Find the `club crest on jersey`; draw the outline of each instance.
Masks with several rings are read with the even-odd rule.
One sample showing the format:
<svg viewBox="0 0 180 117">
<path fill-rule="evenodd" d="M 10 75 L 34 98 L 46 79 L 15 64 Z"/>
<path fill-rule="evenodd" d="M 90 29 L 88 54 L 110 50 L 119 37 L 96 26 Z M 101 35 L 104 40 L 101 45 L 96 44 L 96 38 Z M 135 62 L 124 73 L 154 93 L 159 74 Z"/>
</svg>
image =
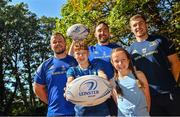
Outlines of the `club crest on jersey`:
<svg viewBox="0 0 180 117">
<path fill-rule="evenodd" d="M 98 51 L 94 51 L 95 54 L 99 54 L 99 52 Z"/>
<path fill-rule="evenodd" d="M 96 96 L 94 95 L 99 93 L 99 90 L 97 90 L 97 81 L 90 79 L 85 81 L 80 85 L 79 90 L 80 88 L 79 96 L 86 96 L 91 97 Z"/>
<path fill-rule="evenodd" d="M 142 53 L 146 53 L 146 48 L 143 48 L 142 51 Z"/>
<path fill-rule="evenodd" d="M 63 65 L 60 69 L 63 71 L 67 70 L 66 69 L 65 65 L 64 67 Z"/>
</svg>

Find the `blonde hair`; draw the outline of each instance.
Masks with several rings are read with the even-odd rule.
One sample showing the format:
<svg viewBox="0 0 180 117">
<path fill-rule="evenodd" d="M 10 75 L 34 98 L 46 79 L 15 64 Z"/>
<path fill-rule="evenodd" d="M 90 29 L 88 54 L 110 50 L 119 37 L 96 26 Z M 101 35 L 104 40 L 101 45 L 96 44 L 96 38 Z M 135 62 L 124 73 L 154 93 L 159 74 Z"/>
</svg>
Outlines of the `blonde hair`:
<svg viewBox="0 0 180 117">
<path fill-rule="evenodd" d="M 139 14 L 135 14 L 137 15 L 133 15 L 130 19 L 129 23 L 130 25 L 131 21 L 136 20 L 134 19 L 142 18 L 146 23 L 146 19 L 143 15 Z"/>
</svg>

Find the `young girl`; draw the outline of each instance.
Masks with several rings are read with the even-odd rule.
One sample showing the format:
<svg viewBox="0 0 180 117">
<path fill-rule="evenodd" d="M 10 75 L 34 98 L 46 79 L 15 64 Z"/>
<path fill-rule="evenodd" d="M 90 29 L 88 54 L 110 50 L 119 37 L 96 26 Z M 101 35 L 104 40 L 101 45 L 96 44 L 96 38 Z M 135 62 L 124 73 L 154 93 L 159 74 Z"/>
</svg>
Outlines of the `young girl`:
<svg viewBox="0 0 180 117">
<path fill-rule="evenodd" d="M 76 67 L 72 67 L 68 69 L 67 74 L 67 85 L 74 79 L 84 75 L 97 75 L 102 77 L 103 78 L 107 79 L 107 77 L 101 69 L 99 63 L 90 63 L 88 59 L 89 53 L 87 45 L 82 41 L 76 41 L 74 44 L 73 49 L 74 53 L 74 57 L 78 63 L 78 66 Z M 92 106 L 88 107 L 79 105 L 75 105 L 75 115 L 78 116 L 108 116 L 109 114 L 108 106 L 107 105 L 105 101 L 104 103 L 98 104 L 100 105 Z"/>
<path fill-rule="evenodd" d="M 125 50 L 121 48 L 116 48 L 115 50 L 114 48 L 111 54 L 111 62 L 114 67 L 115 72 L 114 76 L 116 84 L 117 84 L 116 89 L 115 91 L 114 89 L 115 99 L 116 103 L 117 101 L 118 109 L 118 116 L 129 116 L 127 117 L 136 116 L 149 116 L 150 102 L 150 96 L 148 83 L 144 74 L 140 71 L 136 71 L 135 73 L 133 67 L 129 53 Z M 141 88 L 140 86 L 141 84 Z"/>
</svg>

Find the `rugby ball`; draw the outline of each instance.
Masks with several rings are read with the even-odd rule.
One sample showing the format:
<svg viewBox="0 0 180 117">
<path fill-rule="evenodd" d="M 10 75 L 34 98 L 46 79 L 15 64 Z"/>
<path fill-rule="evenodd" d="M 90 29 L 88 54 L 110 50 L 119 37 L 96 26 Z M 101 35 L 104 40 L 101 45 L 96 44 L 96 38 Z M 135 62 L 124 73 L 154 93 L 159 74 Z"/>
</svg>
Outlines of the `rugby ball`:
<svg viewBox="0 0 180 117">
<path fill-rule="evenodd" d="M 72 103 L 84 106 L 94 106 L 102 103 L 106 101 L 111 95 L 112 86 L 110 84 L 107 80 L 95 75 L 86 75 L 77 78 L 67 85 L 65 93 L 66 97 L 67 100 L 72 102 Z"/>
<path fill-rule="evenodd" d="M 82 40 L 86 38 L 87 38 L 87 37 L 89 33 L 89 29 L 85 26 L 82 24 L 75 24 L 73 25 L 67 29 L 67 34 L 66 35 L 74 40 Z"/>
</svg>

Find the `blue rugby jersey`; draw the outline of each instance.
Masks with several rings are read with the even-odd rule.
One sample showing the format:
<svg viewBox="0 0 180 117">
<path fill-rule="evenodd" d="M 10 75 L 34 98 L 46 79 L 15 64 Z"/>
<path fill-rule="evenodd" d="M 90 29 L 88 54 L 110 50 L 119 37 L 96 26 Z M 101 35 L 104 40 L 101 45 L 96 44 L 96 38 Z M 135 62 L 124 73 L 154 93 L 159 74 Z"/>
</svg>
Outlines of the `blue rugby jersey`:
<svg viewBox="0 0 180 117">
<path fill-rule="evenodd" d="M 145 41 L 139 42 L 134 42 L 129 48 L 129 52 L 132 56 L 134 65 L 135 65 L 138 70 L 143 71 L 146 76 L 150 87 L 150 91 L 152 95 L 156 95 L 159 93 L 168 93 L 176 83 L 174 78 L 171 72 L 171 69 L 170 64 L 167 57 L 168 56 L 173 54 L 176 53 L 175 48 L 173 43 L 169 41 L 165 38 L 161 36 L 154 35 L 150 35 Z"/>
<path fill-rule="evenodd" d="M 87 107 L 88 106 L 75 105 L 75 115 L 78 116 L 108 116 L 109 114 L 108 106 L 107 106 L 106 102 L 104 102 L 100 104 L 99 105 Z M 67 77 L 74 77 L 74 79 L 80 77 L 80 76 L 89 75 L 98 75 L 98 71 L 103 69 L 101 67 L 101 65 L 100 64 L 91 62 L 91 63 L 88 67 L 87 69 L 82 69 L 78 66 L 76 67 L 72 67 L 68 69 L 67 73 Z"/>
<path fill-rule="evenodd" d="M 44 85 L 47 87 L 48 101 L 48 109 L 47 116 L 66 115 L 74 115 L 74 105 L 66 100 L 63 95 L 64 93 L 64 88 L 66 85 L 67 80 L 66 73 L 67 69 L 72 66 L 76 66 L 77 64 L 76 60 L 72 57 L 68 55 L 65 58 L 61 59 L 56 58 L 54 57 L 50 58 L 41 64 L 35 74 L 34 78 L 34 82 L 38 83 L 39 84 Z"/>
<path fill-rule="evenodd" d="M 89 56 L 89 60 L 95 62 L 101 63 L 103 70 L 107 75 L 109 80 L 110 79 L 114 76 L 114 71 L 110 61 L 110 57 L 111 55 L 112 49 L 120 47 L 122 47 L 114 43 L 110 43 L 107 45 L 101 45 L 97 44 L 93 46 L 90 46 L 89 49 L 90 54 Z"/>
</svg>

